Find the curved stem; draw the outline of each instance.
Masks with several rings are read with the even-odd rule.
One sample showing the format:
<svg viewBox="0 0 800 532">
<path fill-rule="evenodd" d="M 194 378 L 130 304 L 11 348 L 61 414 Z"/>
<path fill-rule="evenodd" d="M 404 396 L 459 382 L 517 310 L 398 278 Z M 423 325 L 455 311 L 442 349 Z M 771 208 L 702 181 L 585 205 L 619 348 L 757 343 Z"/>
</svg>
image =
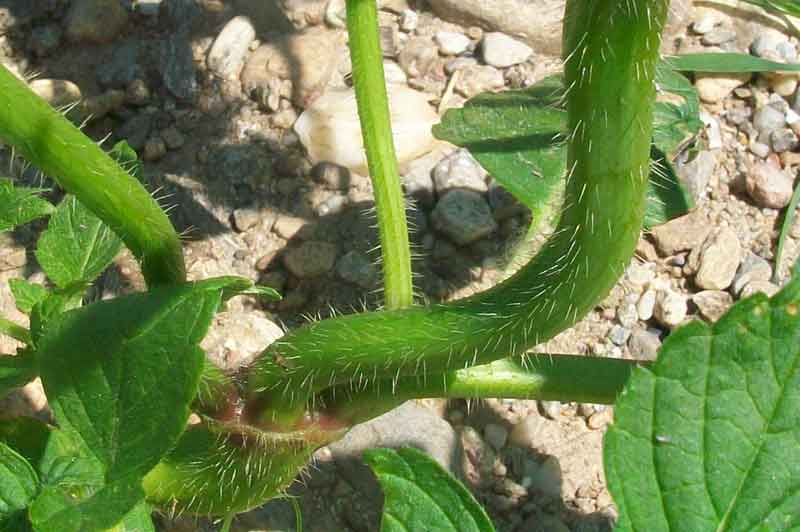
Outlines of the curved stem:
<svg viewBox="0 0 800 532">
<path fill-rule="evenodd" d="M 26 84 L 17 78 L 4 67 L 0 66 L 0 138 L 13 146 L 25 159 L 51 177 L 63 188 L 74 195 L 116 233 L 140 261 L 144 277 L 150 286 L 185 282 L 185 269 L 180 240 L 168 217 L 140 182 L 125 171 L 95 143 L 64 117 L 31 91 Z"/>
<path fill-rule="evenodd" d="M 601 404 L 613 404 L 625 385 L 632 371 L 642 363 L 630 360 L 590 357 L 579 355 L 558 355 L 532 354 L 523 359 L 503 359 L 484 365 L 432 375 L 379 380 L 370 384 L 366 389 L 354 390 L 345 385 L 325 391 L 324 397 L 326 416 L 347 426 L 371 419 L 395 407 L 398 402 L 422 398 L 480 399 L 495 398 L 571 401 Z"/>
<path fill-rule="evenodd" d="M 409 240 L 406 219 L 404 198 L 402 193 L 391 127 L 389 107 L 384 75 L 378 23 L 376 0 L 347 0 L 346 4 L 350 51 L 352 59 L 353 79 L 367 160 L 373 185 L 380 237 L 384 280 L 385 307 L 390 310 L 408 307 L 413 303 L 413 292 Z"/>
</svg>

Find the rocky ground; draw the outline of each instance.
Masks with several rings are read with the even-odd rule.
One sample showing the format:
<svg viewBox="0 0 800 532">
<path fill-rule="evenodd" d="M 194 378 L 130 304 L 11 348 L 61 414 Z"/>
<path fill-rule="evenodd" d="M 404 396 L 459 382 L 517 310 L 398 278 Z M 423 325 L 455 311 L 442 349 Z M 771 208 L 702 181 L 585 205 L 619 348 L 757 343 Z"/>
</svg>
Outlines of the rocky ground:
<svg viewBox="0 0 800 532">
<path fill-rule="evenodd" d="M 349 144 L 292 130 L 299 116 L 327 96 L 345 92 L 349 70 L 342 0 L 223 1 L 209 0 L 7 0 L 0 2 L 0 54 L 5 65 L 32 79 L 31 87 L 58 107 L 80 100 L 69 112 L 96 138 L 127 139 L 145 161 L 145 179 L 163 198 L 177 227 L 187 235 L 186 256 L 191 278 L 234 273 L 274 287 L 286 295 L 280 303 L 265 306 L 253 300 L 233 301 L 204 344 L 212 359 L 229 368 L 247 362 L 286 327 L 299 325 L 304 317 L 379 305 L 380 297 L 369 180 L 359 173 L 321 159 Z M 678 172 L 697 202 L 696 210 L 642 236 L 636 258 L 609 298 L 577 326 L 542 348 L 550 351 L 653 360 L 665 335 L 689 319 L 715 320 L 738 299 L 756 292 L 775 293 L 798 254 L 800 223 L 792 229 L 781 264 L 774 264 L 777 230 L 800 164 L 800 93 L 795 75 L 696 75 L 695 82 L 703 103 L 702 151 L 692 160 L 679 159 Z M 601 462 L 601 439 L 614 411 L 601 405 L 496 400 L 473 404 L 432 400 L 409 404 L 350 433 L 343 441 L 322 450 L 290 494 L 299 498 L 306 531 L 378 531 L 381 500 L 374 479 L 356 457 L 369 446 L 414 444 L 424 449 L 466 481 L 502 531 L 610 530 L 616 512 L 605 486 Z M 417 125 L 483 91 L 526 87 L 559 68 L 561 4 L 556 0 L 428 1 L 387 0 L 379 2 L 387 75 L 393 83 L 422 92 L 429 105 L 395 112 L 395 122 Z M 501 188 L 467 153 L 435 142 L 426 133 L 412 134 L 400 149 L 406 190 L 417 201 L 411 211 L 420 297 L 444 301 L 490 285 L 501 271 L 508 241 L 524 227 L 526 214 L 508 201 Z M 784 23 L 732 0 L 712 3 L 674 2 L 664 52 L 738 51 L 780 61 L 798 62 L 798 41 Z M 43 279 L 30 249 L 40 225 L 1 236 L 0 278 Z M 275 501 L 236 520 L 236 531 L 294 530 L 294 514 L 288 501 Z M 98 296 L 122 293 L 143 287 L 134 261 L 123 255 L 98 284 Z M 36 382 L 0 404 L 3 411 L 48 414 L 40 388 Z M 214 524 L 201 520 L 163 518 L 163 530 L 212 530 Z M 20 321 L 5 283 L 1 283 L 0 313 Z M 37 181 L 36 174 L 11 163 L 21 180 Z M 334 109 L 348 104 L 330 97 Z"/>
</svg>

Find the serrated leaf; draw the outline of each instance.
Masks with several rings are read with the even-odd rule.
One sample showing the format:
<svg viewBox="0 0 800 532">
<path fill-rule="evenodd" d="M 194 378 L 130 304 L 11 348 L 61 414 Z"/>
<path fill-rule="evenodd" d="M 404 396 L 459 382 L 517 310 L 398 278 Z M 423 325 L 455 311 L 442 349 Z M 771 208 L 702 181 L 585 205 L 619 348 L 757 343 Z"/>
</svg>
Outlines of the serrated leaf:
<svg viewBox="0 0 800 532">
<path fill-rule="evenodd" d="M 43 270 L 55 285 L 62 288 L 79 283 L 89 284 L 108 267 L 122 247 L 122 241 L 113 231 L 74 197 L 68 195 L 59 205 L 49 222 L 48 227 L 42 234 L 37 244 L 36 257 Z"/>
<path fill-rule="evenodd" d="M 15 187 L 9 179 L 0 178 L 0 232 L 8 231 L 17 226 L 51 214 L 56 209 L 50 203 L 38 196 L 44 189 Z"/>
<path fill-rule="evenodd" d="M 783 63 L 771 61 L 758 57 L 746 54 L 727 52 L 723 53 L 696 53 L 665 57 L 664 62 L 675 71 L 687 71 L 717 73 L 748 72 L 754 73 L 763 72 L 800 72 L 800 64 L 794 63 Z"/>
<path fill-rule="evenodd" d="M 532 230 L 550 211 L 551 199 L 566 176 L 566 112 L 561 106 L 564 82 L 560 76 L 552 76 L 527 89 L 493 94 L 482 94 L 468 101 L 463 108 L 448 110 L 433 130 L 436 137 L 467 149 L 487 171 L 522 203 L 532 210 Z M 696 135 L 702 125 L 698 115 L 699 104 L 694 88 L 679 74 L 662 65 L 660 69 L 661 90 L 674 93 L 684 98 L 684 104 L 658 103 L 654 118 L 654 143 L 663 151 L 674 153 Z M 669 162 L 661 165 L 665 172 L 651 173 L 647 200 L 655 205 L 648 204 L 647 228 L 688 212 L 688 194 L 675 176 Z"/>
<path fill-rule="evenodd" d="M 0 441 L 0 521 L 9 519 L 17 512 L 26 508 L 36 496 L 38 489 L 38 478 L 33 468 L 28 461 L 13 449 L 4 443 Z"/>
<path fill-rule="evenodd" d="M 138 158 L 136 151 L 128 144 L 126 140 L 121 140 L 115 144 L 109 152 L 109 154 L 124 170 L 137 179 L 141 181 L 143 173 L 143 167 L 141 162 Z"/>
<path fill-rule="evenodd" d="M 604 458 L 609 488 L 621 513 L 617 530 L 666 531 L 670 530 L 705 531 L 797 530 L 800 525 L 800 417 L 800 278 L 796 277 L 786 288 L 770 300 L 761 293 L 738 303 L 713 327 L 696 321 L 672 333 L 663 346 L 657 362 L 651 369 L 637 368 L 616 406 L 615 421 L 605 437 Z"/>
<path fill-rule="evenodd" d="M 37 374 L 37 370 L 34 357 L 31 355 L 20 355 L 14 356 L 0 355 L 0 398 L 4 397 L 11 389 L 23 386 L 35 378 Z"/>
<path fill-rule="evenodd" d="M 45 487 L 30 507 L 29 516 L 35 532 L 103 532 L 117 527 L 120 523 L 143 499 L 144 495 L 138 478 L 126 478 L 109 484 L 85 498 L 77 498 L 70 492 L 60 487 L 54 486 Z"/>
<path fill-rule="evenodd" d="M 380 532 L 403 532 L 423 530 L 462 532 L 493 532 L 494 528 L 487 514 L 475 500 L 466 488 L 433 460 L 421 451 L 409 447 L 397 450 L 385 449 L 368 450 L 364 454 L 364 459 L 377 476 L 384 493 L 384 507 Z"/>
<path fill-rule="evenodd" d="M 23 279 L 15 278 L 9 280 L 9 287 L 15 299 L 16 307 L 22 312 L 29 315 L 35 304 L 43 300 L 47 297 L 48 291 L 43 285 L 32 283 Z"/>
<path fill-rule="evenodd" d="M 33 305 L 30 316 L 30 333 L 34 345 L 36 345 L 46 329 L 49 322 L 69 310 L 80 307 L 82 297 L 86 289 L 85 283 L 77 283 L 62 289 L 57 289 L 47 294 L 44 298 Z"/>
<path fill-rule="evenodd" d="M 39 344 L 41 375 L 45 391 L 60 427 L 78 440 L 87 451 L 106 467 L 106 480 L 110 481 L 134 474 L 144 475 L 174 445 L 184 428 L 189 415 L 189 406 L 196 393 L 204 356 L 198 345 L 204 336 L 221 301 L 221 292 L 237 279 L 222 282 L 213 280 L 159 288 L 147 292 L 99 302 L 67 312 L 51 321 Z"/>
</svg>

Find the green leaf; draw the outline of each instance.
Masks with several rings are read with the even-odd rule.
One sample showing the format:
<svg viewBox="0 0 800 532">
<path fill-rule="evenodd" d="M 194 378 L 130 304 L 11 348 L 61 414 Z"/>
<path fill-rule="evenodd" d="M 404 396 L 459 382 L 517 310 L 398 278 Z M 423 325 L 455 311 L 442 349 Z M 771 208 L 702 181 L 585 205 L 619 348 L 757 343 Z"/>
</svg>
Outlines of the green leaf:
<svg viewBox="0 0 800 532">
<path fill-rule="evenodd" d="M 27 344 L 31 343 L 31 337 L 29 331 L 25 328 L 5 318 L 0 317 L 0 335 L 4 335 L 14 339 L 22 343 Z"/>
<path fill-rule="evenodd" d="M 0 398 L 6 395 L 11 389 L 23 386 L 35 378 L 37 374 L 37 369 L 34 356 L 26 354 L 16 356 L 0 355 Z"/>
<path fill-rule="evenodd" d="M 243 295 L 251 295 L 268 300 L 277 301 L 283 299 L 279 292 L 272 288 L 267 286 L 255 285 L 250 288 L 241 291 L 240 294 Z"/>
<path fill-rule="evenodd" d="M 377 475 L 385 496 L 381 532 L 403 532 L 421 530 L 430 530 L 460 532 L 483 532 L 494 531 L 491 521 L 483 509 L 475 500 L 466 488 L 427 455 L 416 449 L 406 448 L 398 450 L 382 449 L 367 450 L 364 454 L 364 459 Z"/>
<path fill-rule="evenodd" d="M 0 441 L 0 521 L 7 519 L 14 513 L 27 507 L 37 494 L 38 488 L 38 478 L 33 468 L 28 461 L 13 449 L 4 443 Z"/>
<path fill-rule="evenodd" d="M 23 510 L 20 510 L 5 518 L 0 517 L 0 532 L 31 532 L 30 524 L 27 517 L 27 513 Z"/>
<path fill-rule="evenodd" d="M 35 303 L 32 308 L 30 316 L 30 330 L 33 343 L 35 346 L 46 329 L 49 322 L 66 311 L 80 306 L 82 297 L 87 286 L 83 283 L 77 283 L 62 289 L 58 289 L 50 293 L 43 299 Z"/>
<path fill-rule="evenodd" d="M 55 285 L 62 288 L 78 283 L 91 283 L 111 262 L 122 247 L 122 242 L 117 235 L 96 216 L 72 196 L 68 196 L 59 205 L 55 213 L 50 219 L 48 227 L 42 234 L 37 245 L 36 256 L 42 268 Z"/>
<path fill-rule="evenodd" d="M 101 532 L 117 527 L 120 523 L 136 506 L 142 502 L 144 497 L 139 477 L 121 479 L 106 486 L 85 498 L 77 498 L 70 492 L 60 487 L 50 486 L 44 488 L 29 509 L 29 517 L 35 532 Z"/>
<path fill-rule="evenodd" d="M 44 300 L 48 296 L 48 291 L 44 286 L 24 280 L 24 279 L 15 278 L 9 280 L 9 287 L 15 299 L 15 304 L 20 311 L 26 314 L 30 314 L 35 304 Z"/>
<path fill-rule="evenodd" d="M 795 220 L 797 207 L 800 202 L 800 184 L 796 184 L 789 204 L 786 208 L 783 215 L 783 219 L 779 233 L 775 254 L 775 267 L 773 275 L 773 282 L 778 282 L 780 277 L 780 273 L 783 254 L 785 243 Z"/>
<path fill-rule="evenodd" d="M 703 126 L 702 122 L 699 117 L 699 98 L 696 91 L 689 80 L 680 73 L 669 68 L 667 64 L 663 62 L 658 65 L 656 73 L 656 83 L 660 94 L 673 94 L 683 99 L 683 104 L 659 101 L 654 105 L 654 123 L 653 142 L 657 149 L 666 154 L 668 159 L 672 160 L 687 144 L 694 140 Z"/>
<path fill-rule="evenodd" d="M 109 155 L 128 173 L 140 181 L 142 180 L 143 172 L 143 166 L 135 150 L 128 144 L 126 140 L 121 140 L 115 144 L 109 152 Z"/>
<path fill-rule="evenodd" d="M 10 179 L 0 178 L 0 232 L 8 231 L 17 226 L 51 214 L 56 209 L 50 203 L 38 196 L 44 189 L 14 187 Z"/>
<path fill-rule="evenodd" d="M 440 124 L 433 127 L 435 137 L 468 149 L 478 162 L 516 198 L 534 212 L 534 224 L 545 208 L 556 186 L 561 182 L 566 170 L 566 156 L 563 132 L 566 128 L 566 113 L 559 105 L 563 90 L 563 79 L 559 75 L 547 78 L 529 89 L 481 94 L 471 99 L 460 109 L 450 109 L 444 115 Z"/>
<path fill-rule="evenodd" d="M 673 530 L 706 531 L 797 530 L 800 525 L 800 417 L 800 277 L 796 278 L 771 300 L 761 293 L 738 303 L 712 327 L 697 321 L 675 331 L 664 344 L 657 362 L 649 369 L 637 368 L 616 406 L 615 421 L 605 438 L 604 459 L 609 488 L 621 513 L 617 530 L 645 530 L 652 532 Z"/>
<path fill-rule="evenodd" d="M 795 0 L 744 0 L 750 3 L 759 6 L 768 11 L 773 12 L 800 17 L 800 4 Z"/>
<path fill-rule="evenodd" d="M 695 205 L 691 196 L 680 183 L 673 166 L 661 151 L 654 146 L 651 151 L 651 170 L 648 184 L 646 209 L 644 223 L 644 227 L 654 227 L 686 213 Z"/>
<path fill-rule="evenodd" d="M 765 72 L 800 72 L 800 63 L 783 63 L 771 61 L 758 57 L 746 54 L 726 52 L 724 53 L 697 53 L 666 57 L 664 61 L 672 70 L 717 73 L 748 72 L 754 73 Z"/>
<path fill-rule="evenodd" d="M 142 501 L 136 506 L 125 516 L 121 522 L 114 527 L 108 530 L 108 532 L 155 532 L 155 528 L 151 516 L 152 511 L 150 507 L 146 502 Z"/>
<path fill-rule="evenodd" d="M 204 356 L 199 346 L 221 301 L 221 292 L 239 279 L 215 280 L 158 288 L 148 292 L 95 303 L 63 314 L 50 323 L 39 345 L 40 366 L 44 388 L 59 425 L 78 440 L 87 451 L 106 467 L 106 479 L 110 481 L 133 474 L 143 475 L 174 445 L 184 428 L 189 415 L 189 406 L 196 393 Z"/>
<path fill-rule="evenodd" d="M 487 171 L 533 213 L 532 230 L 550 211 L 551 200 L 566 174 L 566 112 L 561 106 L 564 90 L 561 76 L 552 76 L 527 89 L 493 94 L 482 94 L 468 101 L 463 108 L 448 110 L 433 130 L 436 137 L 467 149 Z M 654 116 L 654 143 L 661 152 L 673 155 L 694 138 L 702 126 L 699 116 L 699 101 L 695 90 L 686 78 L 662 64 L 659 69 L 658 83 L 661 91 L 676 94 L 684 99 L 683 105 L 661 102 L 656 105 Z M 690 196 L 676 178 L 669 161 L 660 155 L 660 165 L 651 173 L 648 197 L 653 204 L 648 204 L 647 227 L 659 224 L 688 211 L 691 206 Z"/>
</svg>

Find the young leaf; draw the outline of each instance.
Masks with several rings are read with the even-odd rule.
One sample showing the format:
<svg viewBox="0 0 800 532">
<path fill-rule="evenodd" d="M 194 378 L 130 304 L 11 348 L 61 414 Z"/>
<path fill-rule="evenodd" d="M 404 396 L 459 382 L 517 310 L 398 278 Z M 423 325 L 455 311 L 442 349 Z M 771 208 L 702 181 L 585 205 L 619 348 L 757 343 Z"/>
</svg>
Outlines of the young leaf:
<svg viewBox="0 0 800 532">
<path fill-rule="evenodd" d="M 434 129 L 435 136 L 467 149 L 486 170 L 533 213 L 533 230 L 546 213 L 552 196 L 566 174 L 566 111 L 561 107 L 564 93 L 563 80 L 560 76 L 551 76 L 527 89 L 496 94 L 482 94 L 468 101 L 463 108 L 448 110 Z M 699 119 L 699 99 L 688 80 L 662 63 L 658 71 L 659 86 L 662 91 L 677 94 L 685 99 L 684 105 L 662 102 L 656 103 L 654 110 L 654 144 L 658 150 L 672 155 L 696 135 L 702 125 Z M 686 212 L 692 207 L 688 194 L 675 176 L 670 162 L 662 155 L 650 176 L 646 227 L 657 225 Z"/>
<path fill-rule="evenodd" d="M 136 152 L 124 139 L 115 144 L 109 152 L 109 155 L 128 173 L 140 181 L 142 180 L 142 164 Z"/>
<path fill-rule="evenodd" d="M 20 355 L 14 356 L 0 355 L 0 398 L 4 397 L 12 388 L 23 386 L 32 380 L 36 377 L 37 370 L 34 357 L 31 355 Z"/>
<path fill-rule="evenodd" d="M 5 318 L 0 317 L 0 335 L 4 335 L 14 339 L 22 343 L 27 344 L 31 343 L 31 339 L 30 332 L 25 328 Z"/>
<path fill-rule="evenodd" d="M 0 522 L 10 518 L 15 513 L 26 508 L 36 496 L 38 489 L 38 478 L 30 463 L 18 453 L 4 443 L 0 441 Z"/>
<path fill-rule="evenodd" d="M 184 428 L 189 415 L 189 406 L 196 393 L 204 356 L 199 346 L 221 301 L 221 292 L 239 279 L 217 280 L 159 288 L 148 292 L 95 303 L 63 314 L 50 323 L 39 345 L 41 373 L 45 390 L 59 425 L 81 442 L 85 449 L 105 465 L 107 481 L 133 474 L 143 475 L 174 445 Z"/>
<path fill-rule="evenodd" d="M 645 530 L 655 532 L 673 530 L 795 530 L 800 524 L 800 497 L 796 488 L 800 473 L 800 341 L 800 275 L 772 299 L 760 294 L 739 302 L 713 327 L 696 321 L 674 332 L 664 344 L 657 362 L 651 369 L 637 368 L 616 406 L 615 423 L 606 434 L 604 456 L 609 488 L 621 512 L 617 530 Z"/>
<path fill-rule="evenodd" d="M 48 486 L 44 488 L 29 509 L 29 517 L 35 532 L 100 532 L 118 527 L 123 519 L 142 501 L 144 496 L 138 477 L 121 479 L 105 486 L 95 493 L 85 498 L 76 499 L 70 491 L 56 486 Z"/>
<path fill-rule="evenodd" d="M 665 57 L 664 62 L 672 69 L 678 71 L 695 71 L 716 73 L 745 72 L 757 73 L 762 72 L 800 72 L 800 64 L 794 63 L 783 63 L 771 61 L 755 56 L 744 54 L 727 52 L 723 53 L 697 53 Z"/>
<path fill-rule="evenodd" d="M 30 330 L 33 344 L 36 345 L 38 341 L 46 329 L 48 323 L 53 319 L 59 316 L 65 311 L 79 307 L 86 288 L 86 284 L 78 282 L 63 289 L 57 289 L 47 294 L 44 298 L 33 305 L 30 316 Z"/>
<path fill-rule="evenodd" d="M 37 244 L 36 257 L 45 272 L 55 285 L 62 288 L 78 283 L 90 283 L 110 264 L 121 248 L 122 242 L 117 235 L 96 216 L 72 196 L 68 196 L 60 204 L 49 222 L 48 227 L 42 234 Z"/>
<path fill-rule="evenodd" d="M 32 283 L 23 279 L 15 278 L 9 280 L 9 287 L 15 299 L 15 304 L 20 311 L 26 314 L 30 314 L 35 304 L 45 299 L 48 295 L 48 291 L 43 285 Z"/>
<path fill-rule="evenodd" d="M 0 232 L 8 231 L 17 226 L 51 214 L 55 209 L 52 204 L 37 195 L 44 190 L 30 188 L 14 187 L 12 182 L 5 178 L 0 178 Z"/>
<path fill-rule="evenodd" d="M 383 490 L 385 498 L 381 528 L 381 532 L 400 532 L 412 530 L 430 530 L 460 532 L 493 532 L 494 528 L 488 516 L 466 488 L 427 455 L 416 449 L 404 448 L 396 451 L 389 449 L 373 449 L 365 452 L 364 459 L 376 474 Z"/>
</svg>

